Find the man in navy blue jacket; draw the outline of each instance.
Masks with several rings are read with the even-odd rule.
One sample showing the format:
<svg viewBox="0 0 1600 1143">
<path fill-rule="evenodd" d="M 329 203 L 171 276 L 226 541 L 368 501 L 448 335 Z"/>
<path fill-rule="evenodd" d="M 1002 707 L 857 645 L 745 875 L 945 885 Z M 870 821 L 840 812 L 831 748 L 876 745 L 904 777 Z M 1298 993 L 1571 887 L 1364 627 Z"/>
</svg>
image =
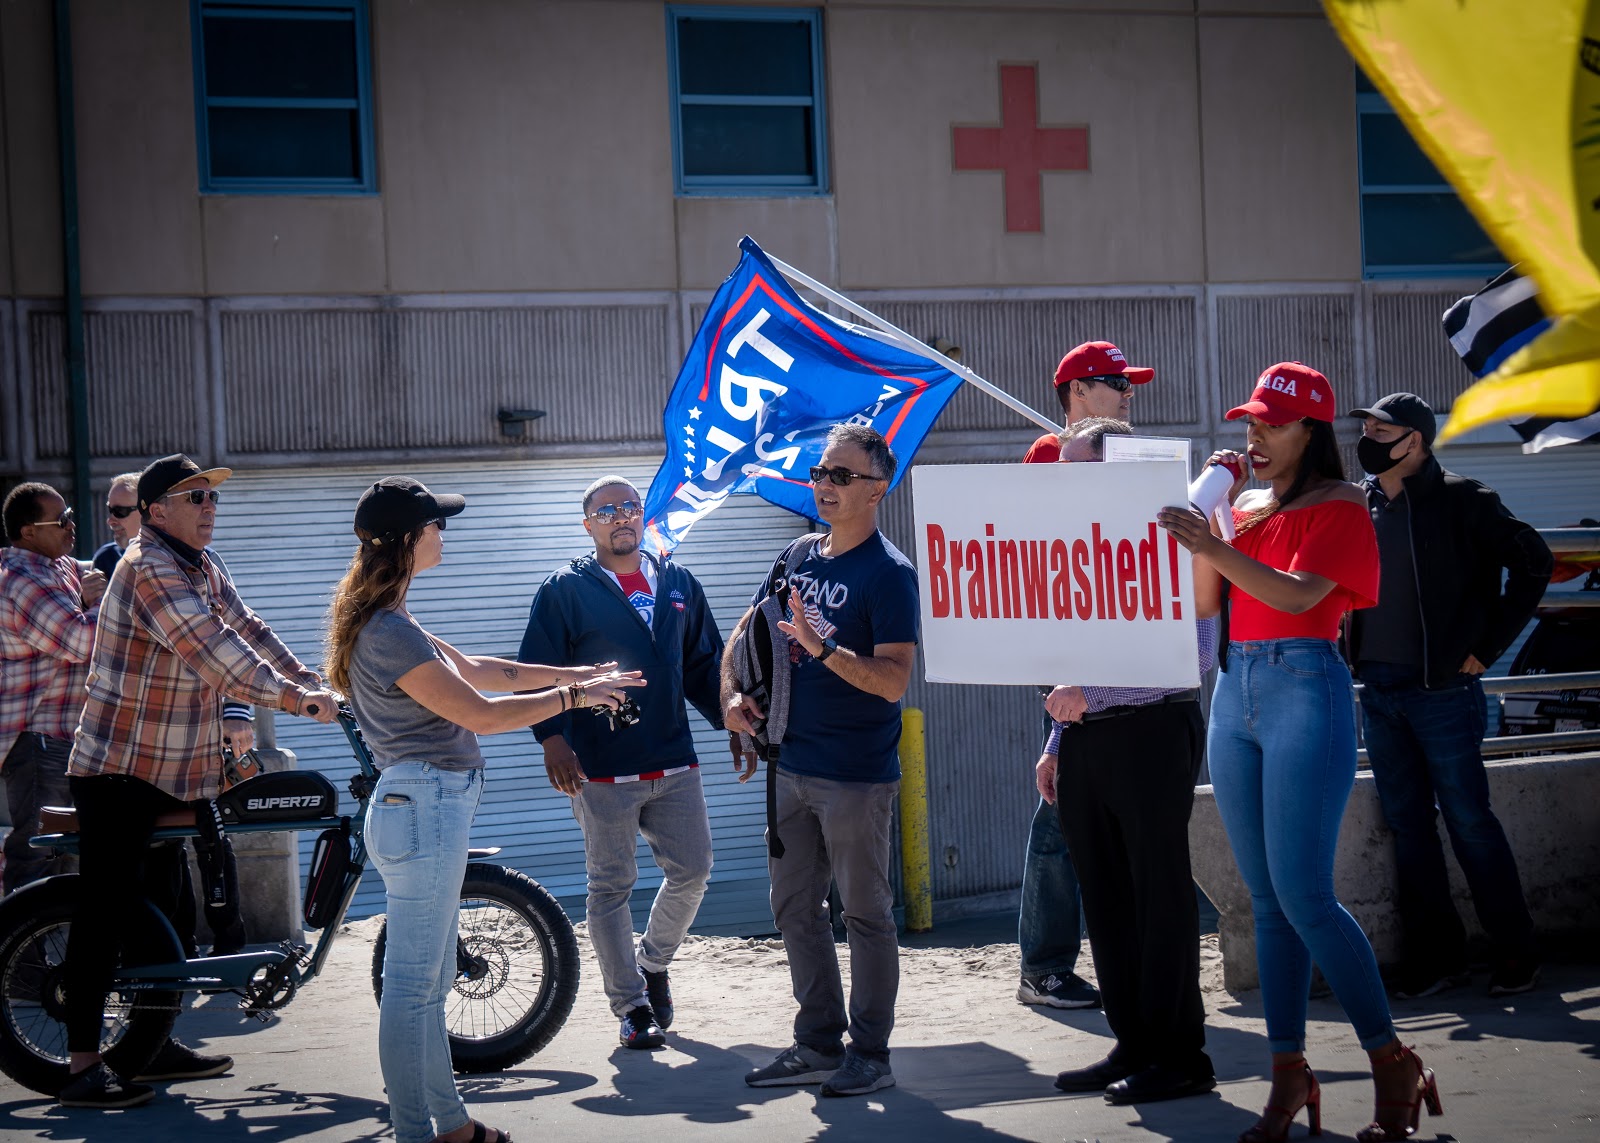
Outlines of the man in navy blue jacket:
<svg viewBox="0 0 1600 1143">
<path fill-rule="evenodd" d="M 630 693 L 639 707 L 639 722 L 630 726 L 584 710 L 569 711 L 532 728 L 544 749 L 546 771 L 553 786 L 570 797 L 584 836 L 588 880 L 587 921 L 610 1007 L 621 1022 L 619 1041 L 630 1049 L 660 1048 L 673 1015 L 667 968 L 697 913 L 712 867 L 712 845 L 707 810 L 685 706 L 686 699 L 720 730 L 719 676 L 723 642 L 698 581 L 684 567 L 641 552 L 642 500 L 631 482 L 610 475 L 589 486 L 583 500 L 584 525 L 596 549 L 554 573 L 536 594 L 519 655 L 554 665 L 615 662 L 625 670 L 641 670 L 647 685 Z M 629 901 L 637 878 L 636 843 L 641 832 L 665 878 L 654 899 L 646 930 L 636 950 Z"/>
</svg>

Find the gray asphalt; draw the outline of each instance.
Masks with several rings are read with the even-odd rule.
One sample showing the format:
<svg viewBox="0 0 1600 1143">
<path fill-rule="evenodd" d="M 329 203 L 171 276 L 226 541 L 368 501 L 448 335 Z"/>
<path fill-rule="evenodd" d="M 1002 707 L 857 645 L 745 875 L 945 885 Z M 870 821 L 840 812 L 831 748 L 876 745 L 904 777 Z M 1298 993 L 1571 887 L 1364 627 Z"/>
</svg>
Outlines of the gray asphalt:
<svg viewBox="0 0 1600 1143">
<path fill-rule="evenodd" d="M 922 987 L 901 994 L 893 1062 L 899 1086 L 858 1099 L 822 1099 L 814 1088 L 749 1090 L 739 1076 L 783 1047 L 791 1010 L 786 973 L 766 971 L 708 981 L 705 973 L 679 987 L 679 1022 L 663 1052 L 631 1052 L 616 1046 L 614 1026 L 589 978 L 568 1026 L 545 1051 L 512 1072 L 460 1079 L 474 1116 L 510 1130 L 518 1140 L 750 1139 L 754 1130 L 766 1141 L 1232 1140 L 1253 1121 L 1266 1096 L 1266 1053 L 1259 994 L 1208 993 L 1208 1044 L 1221 1082 L 1214 1094 L 1141 1108 L 1112 1108 L 1097 1096 L 1065 1097 L 1050 1087 L 1055 1071 L 1097 1060 L 1111 1043 L 1099 1012 L 1047 1013 L 1015 1004 L 1009 984 L 953 978 L 943 992 Z M 376 1056 L 376 1013 L 368 983 L 369 944 L 352 938 L 336 947 L 331 967 L 269 1025 L 247 1021 L 220 999 L 184 1015 L 179 1030 L 191 1043 L 236 1057 L 232 1073 L 212 1080 L 170 1085 L 149 1105 L 116 1113 L 66 1109 L 0 1079 L 0 1136 L 7 1140 L 221 1141 L 346 1143 L 391 1137 Z M 1446 1115 L 1423 1121 L 1418 1141 L 1600 1140 L 1600 965 L 1553 965 L 1537 991 L 1507 1002 L 1482 995 L 1483 982 L 1427 1001 L 1395 1006 L 1402 1035 L 1438 1073 Z M 1349 1140 L 1371 1115 L 1368 1070 L 1335 1003 L 1313 1000 L 1309 1055 L 1324 1085 L 1325 1139 Z M 958 949 L 1006 940 L 1010 917 L 960 923 L 905 943 Z M 740 1019 L 720 1018 L 718 997 L 736 997 Z M 1303 1117 L 1290 1138 L 1305 1138 Z"/>
</svg>

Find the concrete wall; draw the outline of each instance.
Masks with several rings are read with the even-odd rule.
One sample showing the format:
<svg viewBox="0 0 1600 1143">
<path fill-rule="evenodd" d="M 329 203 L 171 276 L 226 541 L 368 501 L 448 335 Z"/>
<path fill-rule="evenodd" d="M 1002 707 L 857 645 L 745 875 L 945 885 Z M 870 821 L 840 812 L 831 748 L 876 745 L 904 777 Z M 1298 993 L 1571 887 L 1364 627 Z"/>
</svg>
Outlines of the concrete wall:
<svg viewBox="0 0 1600 1143">
<path fill-rule="evenodd" d="M 801 267 L 854 289 L 925 289 L 1354 279 L 1359 275 L 1352 65 L 1313 5 L 1294 3 L 1201 4 L 1172 0 L 1118 4 L 889 4 L 839 0 L 823 5 L 832 194 L 810 198 L 674 198 L 664 4 L 651 0 L 371 0 L 378 195 L 199 195 L 190 16 L 187 0 L 75 0 L 72 9 L 84 282 L 88 295 L 127 297 L 707 289 L 727 274 L 738 237 L 748 231 Z M 0 2 L 6 192 L 0 199 L 0 295 L 48 297 L 61 289 L 50 0 Z M 1089 170 L 1044 174 L 1042 233 L 1004 231 L 1001 173 L 953 170 L 951 125 L 999 123 L 999 65 L 1036 63 L 1041 122 L 1088 126 Z"/>
<path fill-rule="evenodd" d="M 1600 780 L 1600 752 L 1562 757 L 1492 762 L 1487 765 L 1492 802 L 1517 859 L 1524 891 L 1540 938 L 1549 951 L 1592 949 L 1600 931 L 1600 802 L 1593 796 Z M 1359 774 L 1343 823 L 1336 856 L 1335 891 L 1368 935 L 1381 964 L 1395 964 L 1400 958 L 1400 935 L 1395 909 L 1395 870 L 1392 837 L 1385 825 L 1370 772 Z M 1190 832 L 1190 849 L 1196 880 L 1220 913 L 1219 931 L 1226 987 L 1235 992 L 1258 986 L 1251 904 L 1219 819 L 1212 786 L 1199 787 Z M 1472 939 L 1483 936 L 1459 867 L 1447 841 L 1444 845 L 1455 904 Z"/>
</svg>

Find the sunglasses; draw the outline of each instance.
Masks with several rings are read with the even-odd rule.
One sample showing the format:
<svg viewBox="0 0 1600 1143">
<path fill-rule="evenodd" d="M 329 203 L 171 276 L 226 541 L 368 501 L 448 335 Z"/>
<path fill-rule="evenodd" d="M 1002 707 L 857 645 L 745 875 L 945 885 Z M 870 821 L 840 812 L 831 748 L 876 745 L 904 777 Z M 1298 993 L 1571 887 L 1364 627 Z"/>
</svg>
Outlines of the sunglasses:
<svg viewBox="0 0 1600 1143">
<path fill-rule="evenodd" d="M 868 474 L 855 473 L 841 466 L 830 468 L 819 466 L 813 466 L 808 470 L 812 484 L 819 484 L 825 479 L 838 486 L 848 486 L 854 479 L 881 481 L 885 479 Z"/>
<path fill-rule="evenodd" d="M 1086 383 L 1098 382 L 1105 385 L 1117 393 L 1124 393 L 1130 390 L 1133 383 L 1126 375 L 1119 374 L 1082 377 L 1078 379 Z"/>
<path fill-rule="evenodd" d="M 136 506 L 117 506 L 107 505 L 107 511 L 110 516 L 120 520 L 125 519 L 137 511 Z"/>
<path fill-rule="evenodd" d="M 220 501 L 220 492 L 215 489 L 192 489 L 184 491 L 168 493 L 157 499 L 176 498 L 186 500 L 189 504 L 198 506 L 208 501 L 214 505 Z"/>
<path fill-rule="evenodd" d="M 627 500 L 618 504 L 602 506 L 589 514 L 589 519 L 608 525 L 614 524 L 620 521 L 630 521 L 643 517 L 643 507 L 638 501 Z"/>
<path fill-rule="evenodd" d="M 34 526 L 55 526 L 65 528 L 75 526 L 75 510 L 68 506 L 55 520 L 43 520 L 34 522 Z"/>
<path fill-rule="evenodd" d="M 437 526 L 438 530 L 442 532 L 447 529 L 447 522 L 446 518 L 441 517 L 429 521 L 423 525 L 424 529 L 431 525 Z"/>
</svg>

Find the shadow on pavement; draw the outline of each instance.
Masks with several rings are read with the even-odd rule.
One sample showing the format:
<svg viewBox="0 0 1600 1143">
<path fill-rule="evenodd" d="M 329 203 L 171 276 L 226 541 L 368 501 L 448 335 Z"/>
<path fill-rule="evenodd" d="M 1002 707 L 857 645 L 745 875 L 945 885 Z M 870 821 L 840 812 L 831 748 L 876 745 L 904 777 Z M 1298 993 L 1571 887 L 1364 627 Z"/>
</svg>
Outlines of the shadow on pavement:
<svg viewBox="0 0 1600 1143">
<path fill-rule="evenodd" d="M 122 1111 L 62 1108 L 46 1097 L 4 1105 L 4 1135 L 25 1131 L 24 1137 L 49 1140 L 182 1138 L 257 1143 L 286 1143 L 312 1133 L 338 1129 L 338 1137 L 353 1143 L 392 1135 L 386 1102 L 336 1093 L 280 1091 L 271 1083 L 249 1087 L 247 1096 L 218 1099 L 188 1098 L 177 1088 L 157 1097 L 157 1102 Z M 39 1113 L 22 1117 L 15 1113 L 39 1108 Z"/>
</svg>

